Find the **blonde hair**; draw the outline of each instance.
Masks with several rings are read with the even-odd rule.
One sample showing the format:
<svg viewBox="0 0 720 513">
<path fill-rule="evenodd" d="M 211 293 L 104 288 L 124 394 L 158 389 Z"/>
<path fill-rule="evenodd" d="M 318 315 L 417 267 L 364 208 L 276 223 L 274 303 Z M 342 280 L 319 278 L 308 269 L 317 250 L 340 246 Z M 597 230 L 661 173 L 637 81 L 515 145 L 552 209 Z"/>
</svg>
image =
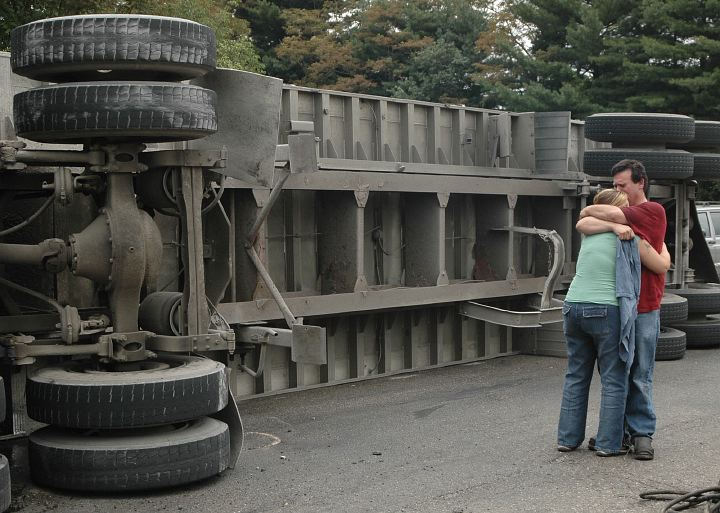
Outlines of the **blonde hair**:
<svg viewBox="0 0 720 513">
<path fill-rule="evenodd" d="M 629 205 L 627 194 L 621 191 L 613 189 L 603 189 L 595 195 L 593 203 L 596 204 L 603 204 L 621 207 Z"/>
</svg>

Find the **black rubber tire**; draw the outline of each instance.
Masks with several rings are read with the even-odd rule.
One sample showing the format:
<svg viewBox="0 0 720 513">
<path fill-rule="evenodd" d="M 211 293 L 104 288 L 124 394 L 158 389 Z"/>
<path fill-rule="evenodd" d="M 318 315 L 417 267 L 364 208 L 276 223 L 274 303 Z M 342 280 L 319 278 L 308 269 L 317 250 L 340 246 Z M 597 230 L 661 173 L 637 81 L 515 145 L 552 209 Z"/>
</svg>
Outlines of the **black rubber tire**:
<svg viewBox="0 0 720 513">
<path fill-rule="evenodd" d="M 649 113 L 603 113 L 589 116 L 585 121 L 585 137 L 591 140 L 603 142 L 616 142 L 621 143 L 634 142 L 657 143 L 684 143 L 692 140 L 695 135 L 695 123 L 693 119 L 687 116 L 671 114 Z"/>
<path fill-rule="evenodd" d="M 37 88 L 15 94 L 13 108 L 17 135 L 40 142 L 80 143 L 99 138 L 115 141 L 159 142 L 195 139 L 207 136 L 217 131 L 216 102 L 216 92 L 193 85 L 156 82 L 101 82 L 97 83 L 71 83 Z"/>
<path fill-rule="evenodd" d="M 219 411 L 227 405 L 228 397 L 227 369 L 224 364 L 206 358 L 177 355 L 161 355 L 154 361 L 142 362 L 124 372 L 95 372 L 92 360 L 66 362 L 57 366 L 41 368 L 28 377 L 26 388 L 27 412 L 29 417 L 40 422 L 66 428 L 97 429 L 112 429 L 151 426 L 187 420 L 202 415 L 210 415 Z M 131 370 L 136 367 L 146 370 Z"/>
<path fill-rule="evenodd" d="M 5 512 L 9 507 L 11 503 L 11 479 L 10 466 L 8 460 L 4 455 L 0 454 L 0 513 Z"/>
<path fill-rule="evenodd" d="M 667 325 L 673 322 L 687 319 L 688 313 L 688 300 L 681 296 L 666 292 L 663 296 L 660 308 L 660 321 L 662 325 Z"/>
<path fill-rule="evenodd" d="M 149 294 L 143 300 L 140 305 L 138 315 L 138 321 L 141 329 L 161 335 L 180 336 L 179 323 L 179 306 L 182 299 L 182 292 L 178 292 L 160 291 Z"/>
<path fill-rule="evenodd" d="M 720 180 L 720 154 L 714 153 L 694 153 L 694 167 L 693 178 L 700 180 Z"/>
<path fill-rule="evenodd" d="M 720 122 L 716 121 L 703 121 L 695 120 L 695 135 L 693 140 L 683 144 L 672 145 L 670 146 L 691 151 L 697 150 L 720 149 Z"/>
<path fill-rule="evenodd" d="M 216 40 L 212 29 L 193 21 L 177 18 L 131 14 L 127 15 L 106 14 L 52 18 L 28 23 L 11 31 L 11 67 L 16 74 L 42 81 L 56 82 L 106 80 L 182 80 L 201 76 L 216 68 Z"/>
<path fill-rule="evenodd" d="M 686 351 L 686 334 L 680 330 L 663 326 L 660 330 L 660 334 L 658 339 L 655 358 L 656 361 L 664 361 L 681 359 L 684 355 Z"/>
<path fill-rule="evenodd" d="M 707 316 L 691 317 L 684 321 L 673 323 L 673 327 L 685 332 L 687 348 L 701 348 L 720 347 L 720 316 Z"/>
<path fill-rule="evenodd" d="M 584 151 L 583 170 L 586 174 L 597 176 L 611 176 L 612 166 L 622 159 L 632 159 L 641 161 L 644 165 L 650 179 L 685 179 L 692 176 L 694 167 L 693 154 L 680 150 L 658 150 L 614 148 L 615 149 L 588 150 Z"/>
<path fill-rule="evenodd" d="M 684 289 L 672 289 L 672 293 L 685 297 L 688 301 L 688 315 L 692 316 L 695 314 L 711 314 L 720 313 L 720 284 L 706 283 L 688 283 Z"/>
<path fill-rule="evenodd" d="M 120 432 L 67 430 L 49 426 L 32 433 L 29 438 L 29 459 L 31 476 L 38 484 L 59 489 L 100 492 L 141 491 L 180 485 L 198 481 L 219 474 L 228 467 L 230 452 L 230 438 L 227 423 L 208 417 L 203 417 L 186 422 L 152 428 L 133 429 Z"/>
</svg>

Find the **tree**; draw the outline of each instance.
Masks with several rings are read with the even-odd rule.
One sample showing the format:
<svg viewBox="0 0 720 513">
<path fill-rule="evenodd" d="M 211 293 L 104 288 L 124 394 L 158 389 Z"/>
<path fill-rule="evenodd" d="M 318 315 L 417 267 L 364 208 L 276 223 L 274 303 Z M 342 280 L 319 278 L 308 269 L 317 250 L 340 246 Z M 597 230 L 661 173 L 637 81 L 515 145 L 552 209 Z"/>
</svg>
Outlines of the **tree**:
<svg viewBox="0 0 720 513">
<path fill-rule="evenodd" d="M 480 38 L 479 44 L 490 56 L 479 66 L 476 80 L 492 89 L 492 102 L 515 110 L 519 107 L 572 110 L 577 117 L 600 111 L 664 112 L 690 114 L 702 119 L 712 119 L 720 116 L 720 104 L 713 99 L 720 82 L 720 0 L 511 0 L 497 16 L 491 32 Z"/>
<path fill-rule="evenodd" d="M 473 81 L 470 71 L 480 57 L 474 42 L 486 25 L 486 0 L 420 0 L 412 2 L 397 0 L 328 0 L 320 6 L 315 4 L 283 9 L 280 15 L 285 36 L 279 43 L 264 52 L 263 59 L 269 73 L 296 84 L 383 95 L 392 95 L 434 101 L 476 102 L 482 99 L 482 87 Z M 254 0 L 257 11 L 266 0 Z"/>
<path fill-rule="evenodd" d="M 580 27 L 584 27 L 586 22 L 592 26 L 593 8 L 581 0 L 511 0 L 495 16 L 489 30 L 477 40 L 478 48 L 489 56 L 477 66 L 476 80 L 488 88 L 487 106 L 505 108 L 516 111 L 571 110 L 575 116 L 582 117 L 602 109 L 586 94 L 588 76 L 593 71 L 586 68 L 587 54 L 596 50 L 594 41 L 580 42 Z M 578 44 L 574 47 L 568 42 L 578 38 Z"/>
</svg>

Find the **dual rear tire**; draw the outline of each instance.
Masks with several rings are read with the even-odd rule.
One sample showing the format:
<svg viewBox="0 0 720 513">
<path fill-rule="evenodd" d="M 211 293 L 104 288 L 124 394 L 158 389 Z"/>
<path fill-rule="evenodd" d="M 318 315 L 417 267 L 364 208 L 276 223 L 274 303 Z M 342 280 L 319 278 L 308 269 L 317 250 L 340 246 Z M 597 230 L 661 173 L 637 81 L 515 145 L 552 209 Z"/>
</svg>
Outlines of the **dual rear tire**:
<svg viewBox="0 0 720 513">
<path fill-rule="evenodd" d="M 82 143 L 98 139 L 115 142 L 163 142 L 196 139 L 212 134 L 217 130 L 216 99 L 214 91 L 191 85 L 173 82 L 202 76 L 216 67 L 216 43 L 214 33 L 209 27 L 185 19 L 140 15 L 89 15 L 54 18 L 32 22 L 14 29 L 11 34 L 11 67 L 16 74 L 37 80 L 55 82 L 59 85 L 40 87 L 15 95 L 13 109 L 18 136 L 40 142 Z"/>
<path fill-rule="evenodd" d="M 28 413 L 32 419 L 52 425 L 31 433 L 29 444 L 31 475 L 36 482 L 45 486 L 75 490 L 117 491 L 122 490 L 146 490 L 189 483 L 218 474 L 228 467 L 230 456 L 229 425 L 210 417 L 228 404 L 227 370 L 223 364 L 209 359 L 191 356 L 161 355 L 155 361 L 142 362 L 109 372 L 100 369 L 89 360 L 69 362 L 57 366 L 41 368 L 29 377 L 26 389 Z"/>
</svg>

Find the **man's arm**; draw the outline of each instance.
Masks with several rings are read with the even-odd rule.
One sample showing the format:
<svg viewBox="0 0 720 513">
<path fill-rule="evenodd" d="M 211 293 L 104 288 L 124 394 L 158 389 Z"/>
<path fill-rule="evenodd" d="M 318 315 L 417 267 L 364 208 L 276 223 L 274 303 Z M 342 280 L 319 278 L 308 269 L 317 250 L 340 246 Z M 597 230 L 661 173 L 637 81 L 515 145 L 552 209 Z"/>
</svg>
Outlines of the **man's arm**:
<svg viewBox="0 0 720 513">
<path fill-rule="evenodd" d="M 581 233 L 585 235 L 590 235 L 608 232 L 613 232 L 622 240 L 628 240 L 634 237 L 634 232 L 628 225 L 606 221 L 593 217 L 584 217 L 579 220 L 576 225 L 576 229 Z"/>
<path fill-rule="evenodd" d="M 662 252 L 658 254 L 658 253 L 645 239 L 640 239 L 638 242 L 638 248 L 642 264 L 651 271 L 656 274 L 664 275 L 669 270 L 671 263 L 671 257 L 664 242 L 663 245 Z"/>
<path fill-rule="evenodd" d="M 612 205 L 604 205 L 591 205 L 582 209 L 579 216 L 582 219 L 588 217 L 594 217 L 598 219 L 611 222 L 625 225 L 629 224 L 625 215 L 620 208 Z"/>
</svg>

